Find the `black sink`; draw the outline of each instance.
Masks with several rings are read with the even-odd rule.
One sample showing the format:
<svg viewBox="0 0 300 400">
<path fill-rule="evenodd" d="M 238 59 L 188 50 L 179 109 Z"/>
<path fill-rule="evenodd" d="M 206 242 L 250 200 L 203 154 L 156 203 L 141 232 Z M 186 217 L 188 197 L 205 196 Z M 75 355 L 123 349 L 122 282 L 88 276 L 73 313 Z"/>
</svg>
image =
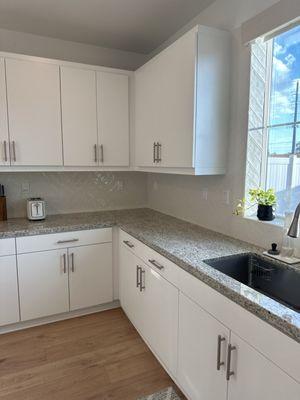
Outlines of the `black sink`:
<svg viewBox="0 0 300 400">
<path fill-rule="evenodd" d="M 297 311 L 300 311 L 300 271 L 294 269 L 252 253 L 247 254 L 235 255 L 215 259 L 205 260 L 206 264 L 240 282 L 256 290 Z"/>
</svg>

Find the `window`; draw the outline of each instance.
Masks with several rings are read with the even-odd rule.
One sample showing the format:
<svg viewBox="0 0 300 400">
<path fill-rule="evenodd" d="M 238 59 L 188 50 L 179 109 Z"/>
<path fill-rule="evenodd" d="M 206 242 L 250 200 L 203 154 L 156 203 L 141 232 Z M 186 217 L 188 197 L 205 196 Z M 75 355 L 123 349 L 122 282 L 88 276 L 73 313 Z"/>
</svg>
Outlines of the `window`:
<svg viewBox="0 0 300 400">
<path fill-rule="evenodd" d="M 277 212 L 279 216 L 288 211 L 293 211 L 300 200 L 300 26 L 297 26 L 265 42 L 259 38 L 251 47 L 251 66 L 247 159 L 246 184 L 246 194 L 250 188 L 262 187 L 266 189 L 274 188 L 278 197 Z"/>
</svg>

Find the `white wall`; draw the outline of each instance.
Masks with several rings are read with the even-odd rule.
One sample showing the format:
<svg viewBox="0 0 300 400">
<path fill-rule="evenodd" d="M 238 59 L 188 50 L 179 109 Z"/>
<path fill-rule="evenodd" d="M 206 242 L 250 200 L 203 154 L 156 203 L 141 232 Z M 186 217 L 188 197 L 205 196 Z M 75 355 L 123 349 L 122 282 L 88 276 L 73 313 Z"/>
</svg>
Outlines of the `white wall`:
<svg viewBox="0 0 300 400">
<path fill-rule="evenodd" d="M 229 142 L 228 169 L 226 176 L 210 177 L 192 177 L 169 175 L 149 174 L 148 181 L 148 192 L 149 206 L 153 208 L 223 233 L 267 247 L 272 241 L 281 242 L 281 229 L 268 224 L 233 216 L 232 212 L 234 208 L 236 199 L 241 199 L 244 195 L 245 166 L 246 150 L 249 83 L 250 53 L 249 48 L 242 45 L 240 24 L 278 1 L 271 0 L 217 0 L 188 25 L 182 32 L 196 22 L 202 24 L 231 30 L 233 39 L 232 65 L 231 104 L 231 121 Z M 230 190 L 230 205 L 224 204 L 223 195 L 224 190 Z M 208 189 L 208 201 L 202 199 L 202 189 Z"/>
<path fill-rule="evenodd" d="M 0 51 L 10 52 L 36 56 L 70 61 L 116 68 L 134 70 L 144 63 L 146 55 L 142 54 L 101 47 L 46 37 L 31 34 L 12 31 L 4 29 L 0 29 Z"/>
</svg>

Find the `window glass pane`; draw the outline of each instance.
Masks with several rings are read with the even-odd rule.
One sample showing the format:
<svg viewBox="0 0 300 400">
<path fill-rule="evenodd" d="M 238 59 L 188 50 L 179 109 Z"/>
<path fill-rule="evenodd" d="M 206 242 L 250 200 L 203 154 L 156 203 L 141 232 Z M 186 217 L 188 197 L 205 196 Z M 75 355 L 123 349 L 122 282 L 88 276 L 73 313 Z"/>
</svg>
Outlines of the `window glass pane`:
<svg viewBox="0 0 300 400">
<path fill-rule="evenodd" d="M 300 25 L 294 28 L 274 38 L 273 43 L 273 54 L 272 77 L 270 99 L 270 104 L 269 125 L 279 124 L 292 122 L 294 121 L 296 106 L 295 108 L 297 83 L 300 78 Z M 300 116 L 300 111 L 298 111 L 298 116 Z"/>
<path fill-rule="evenodd" d="M 279 126 L 281 127 L 276 127 L 268 129 L 268 151 L 269 155 L 288 155 L 292 152 L 293 136 L 293 126 Z"/>
<path fill-rule="evenodd" d="M 278 127 L 269 129 L 269 140 L 266 188 L 273 188 L 276 192 L 278 200 L 276 212 L 281 215 L 288 211 L 294 211 L 295 208 L 300 199 L 300 125 L 295 131 L 293 126 L 287 127 Z M 297 154 L 292 153 L 292 146 L 294 133 L 295 134 L 296 144 L 297 142 L 296 149 Z"/>
</svg>

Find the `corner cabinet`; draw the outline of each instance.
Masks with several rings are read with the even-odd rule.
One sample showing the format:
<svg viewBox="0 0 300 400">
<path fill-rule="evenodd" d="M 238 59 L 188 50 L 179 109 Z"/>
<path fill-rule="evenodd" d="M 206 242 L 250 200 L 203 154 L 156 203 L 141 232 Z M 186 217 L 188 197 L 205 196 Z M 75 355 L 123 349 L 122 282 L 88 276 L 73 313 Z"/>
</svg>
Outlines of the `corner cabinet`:
<svg viewBox="0 0 300 400">
<path fill-rule="evenodd" d="M 159 172 L 205 175 L 225 174 L 226 168 L 227 138 L 229 119 L 229 110 L 230 38 L 229 33 L 208 27 L 199 26 L 191 30 L 176 41 L 135 72 L 135 126 L 136 148 L 136 165 L 139 170 Z"/>
</svg>

